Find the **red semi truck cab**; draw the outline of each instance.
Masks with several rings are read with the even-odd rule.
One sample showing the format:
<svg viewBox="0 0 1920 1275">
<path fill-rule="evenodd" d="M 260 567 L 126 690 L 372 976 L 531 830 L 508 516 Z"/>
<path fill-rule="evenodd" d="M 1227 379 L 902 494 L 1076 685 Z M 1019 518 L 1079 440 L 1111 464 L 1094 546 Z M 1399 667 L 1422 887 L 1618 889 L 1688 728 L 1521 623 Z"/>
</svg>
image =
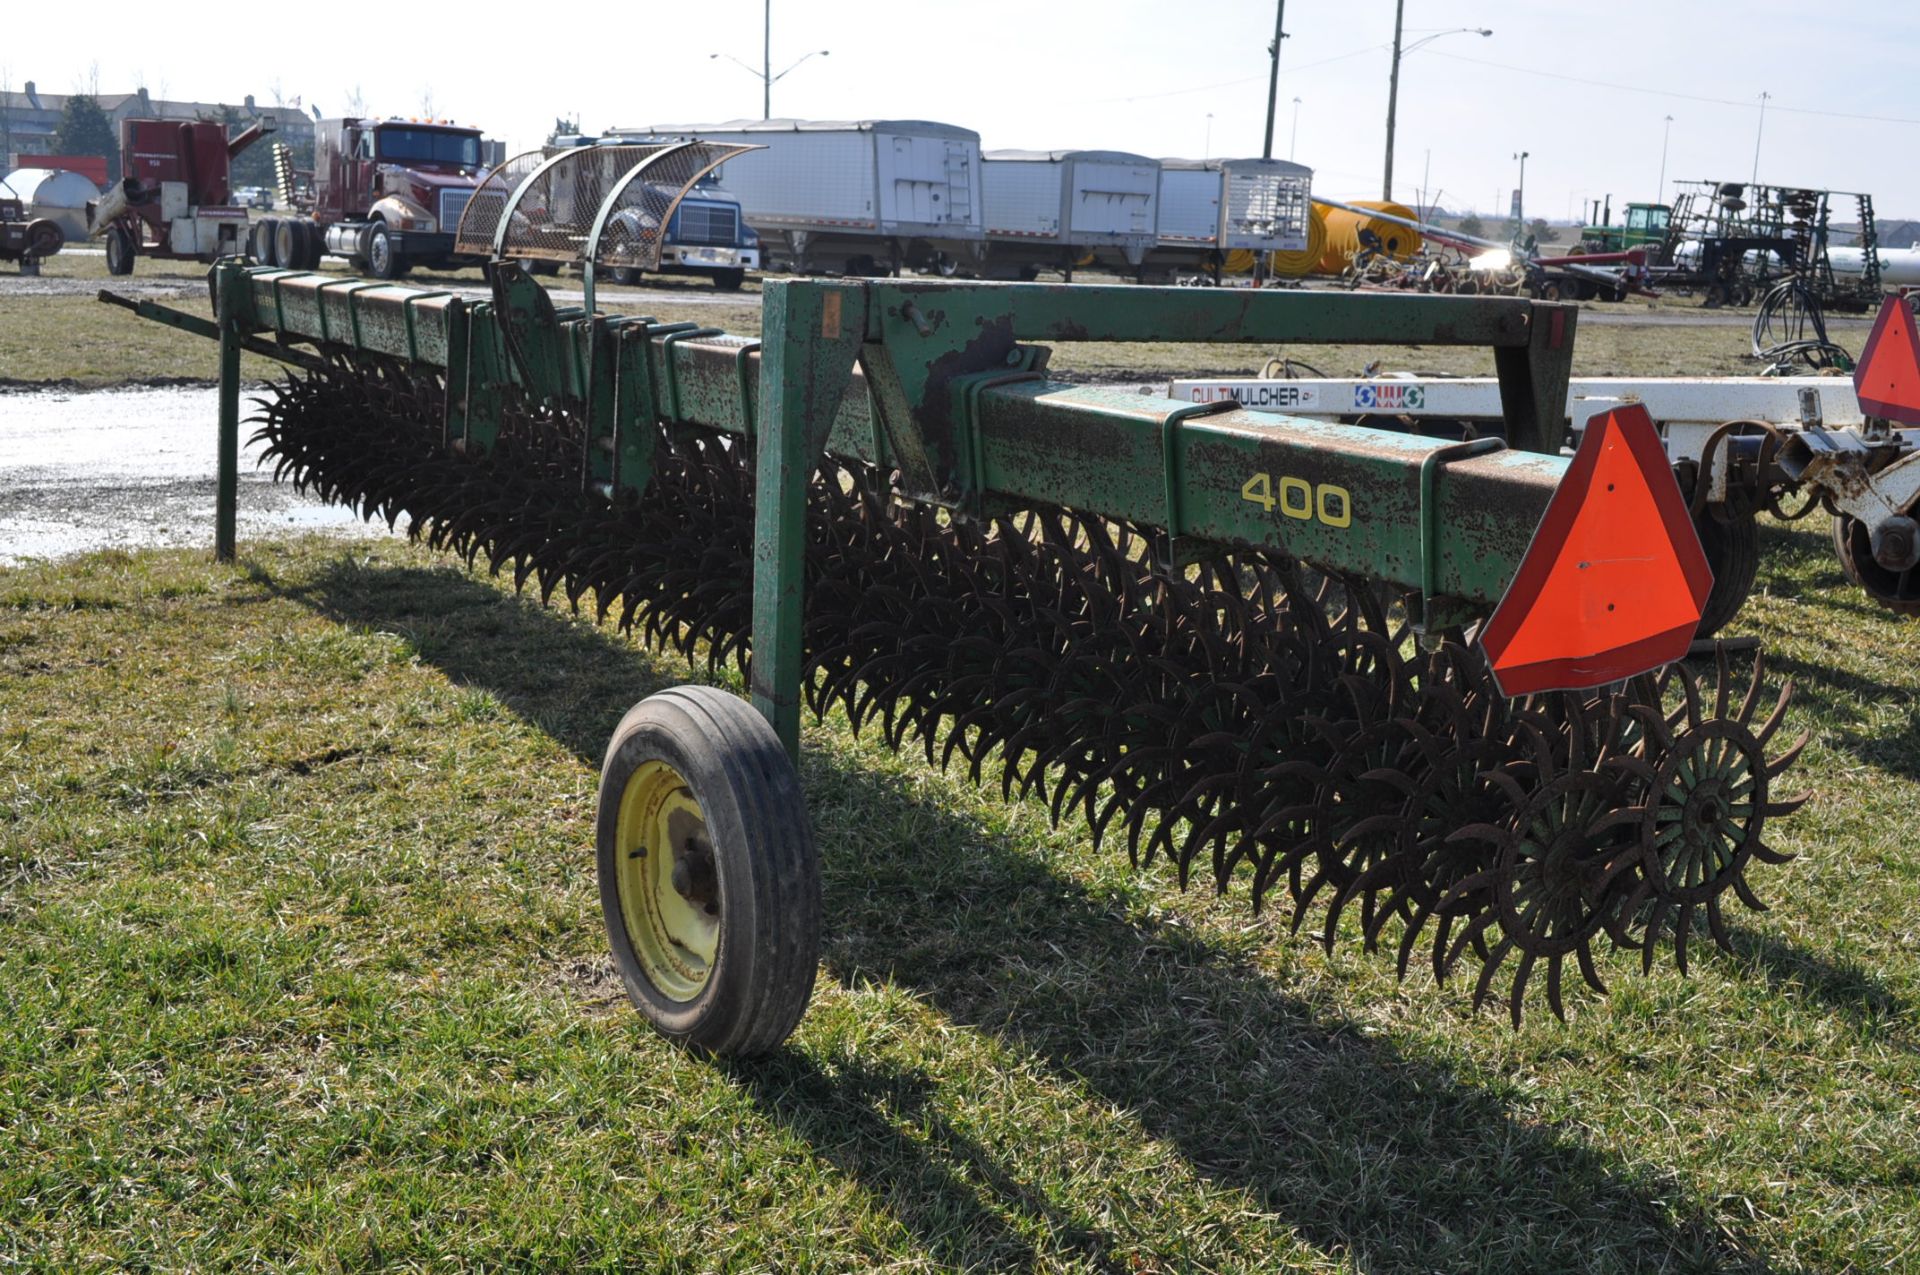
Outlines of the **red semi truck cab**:
<svg viewBox="0 0 1920 1275">
<path fill-rule="evenodd" d="M 316 128 L 313 215 L 322 232 L 325 251 L 348 258 L 358 269 L 380 278 L 396 278 L 414 265 L 441 269 L 471 263 L 453 253 L 455 233 L 463 210 L 484 175 L 481 131 L 445 123 L 398 119 L 377 120 L 350 118 L 321 121 Z"/>
</svg>

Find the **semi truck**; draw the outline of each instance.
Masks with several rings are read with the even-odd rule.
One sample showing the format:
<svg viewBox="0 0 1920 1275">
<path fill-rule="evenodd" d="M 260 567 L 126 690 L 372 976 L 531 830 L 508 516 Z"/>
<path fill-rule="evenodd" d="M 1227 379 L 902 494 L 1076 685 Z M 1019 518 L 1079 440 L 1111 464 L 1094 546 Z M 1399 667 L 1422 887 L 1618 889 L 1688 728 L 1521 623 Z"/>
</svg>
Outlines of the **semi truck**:
<svg viewBox="0 0 1920 1275">
<path fill-rule="evenodd" d="M 323 253 L 345 258 L 355 271 L 382 279 L 398 279 L 414 267 L 445 269 L 480 263 L 455 251 L 455 232 L 464 208 L 484 176 L 484 150 L 481 131 L 442 120 L 342 118 L 316 123 L 315 160 L 310 196 L 294 188 L 283 165 L 280 204 L 298 209 L 293 216 L 264 218 L 253 227 L 252 255 L 265 263 L 299 269 L 314 269 Z"/>
<path fill-rule="evenodd" d="M 1070 282 L 1074 268 L 1084 262 L 1137 272 L 1156 240 L 1161 173 L 1158 161 L 1131 153 L 1091 150 L 993 150 L 982 155 L 988 277 L 1032 279 L 1041 268 L 1059 268 Z"/>
</svg>

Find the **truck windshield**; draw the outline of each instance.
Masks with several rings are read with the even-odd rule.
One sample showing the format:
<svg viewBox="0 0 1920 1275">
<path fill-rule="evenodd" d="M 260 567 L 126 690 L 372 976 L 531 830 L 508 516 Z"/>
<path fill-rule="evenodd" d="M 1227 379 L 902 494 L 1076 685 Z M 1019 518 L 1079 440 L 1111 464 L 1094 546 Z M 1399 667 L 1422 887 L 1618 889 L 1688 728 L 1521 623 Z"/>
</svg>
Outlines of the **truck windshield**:
<svg viewBox="0 0 1920 1275">
<path fill-rule="evenodd" d="M 379 157 L 387 162 L 410 163 L 429 163 L 476 167 L 480 165 L 480 141 L 475 134 L 421 128 L 391 127 L 378 130 Z"/>
</svg>

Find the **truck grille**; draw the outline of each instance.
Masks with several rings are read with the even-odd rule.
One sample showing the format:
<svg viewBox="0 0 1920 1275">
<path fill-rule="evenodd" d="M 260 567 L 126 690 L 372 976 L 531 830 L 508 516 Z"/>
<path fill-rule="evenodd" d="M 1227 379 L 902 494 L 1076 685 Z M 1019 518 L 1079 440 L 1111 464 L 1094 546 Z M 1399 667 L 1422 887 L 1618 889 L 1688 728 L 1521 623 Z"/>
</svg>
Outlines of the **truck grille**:
<svg viewBox="0 0 1920 1275">
<path fill-rule="evenodd" d="M 676 242 L 689 245 L 735 246 L 738 232 L 738 208 L 730 205 L 686 201 L 681 204 L 675 216 L 675 227 L 670 237 Z"/>
<path fill-rule="evenodd" d="M 456 189 L 442 189 L 439 193 L 439 227 L 441 232 L 450 234 L 456 232 L 461 217 L 474 192 L 469 187 Z"/>
</svg>

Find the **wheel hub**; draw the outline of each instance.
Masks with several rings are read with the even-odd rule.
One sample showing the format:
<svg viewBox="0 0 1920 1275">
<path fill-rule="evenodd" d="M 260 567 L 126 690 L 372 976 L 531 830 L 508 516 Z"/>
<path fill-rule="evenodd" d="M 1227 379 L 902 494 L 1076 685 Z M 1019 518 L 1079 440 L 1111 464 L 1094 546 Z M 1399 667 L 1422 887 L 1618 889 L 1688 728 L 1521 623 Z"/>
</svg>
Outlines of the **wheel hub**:
<svg viewBox="0 0 1920 1275">
<path fill-rule="evenodd" d="M 621 911 L 632 950 L 654 986 L 677 1001 L 692 1001 L 705 987 L 717 956 L 721 923 L 721 886 L 705 817 L 684 779 L 665 762 L 649 761 L 634 771 L 622 795 L 618 819 L 617 884 Z"/>
</svg>

